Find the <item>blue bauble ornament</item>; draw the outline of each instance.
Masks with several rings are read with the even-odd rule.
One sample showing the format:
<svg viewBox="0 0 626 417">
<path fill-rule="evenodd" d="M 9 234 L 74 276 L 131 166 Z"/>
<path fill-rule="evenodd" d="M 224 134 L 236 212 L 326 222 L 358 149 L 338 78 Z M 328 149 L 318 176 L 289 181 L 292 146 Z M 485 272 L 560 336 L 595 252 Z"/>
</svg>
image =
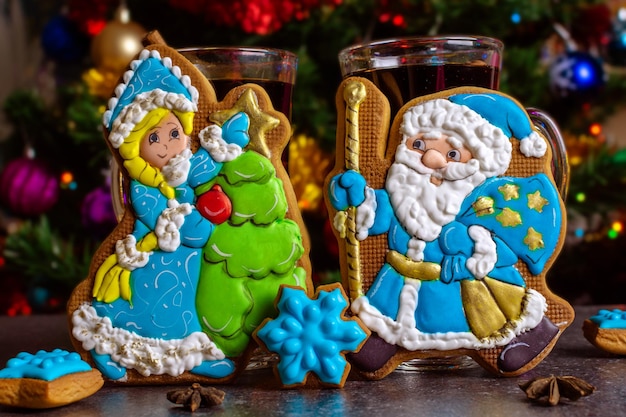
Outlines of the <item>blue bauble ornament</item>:
<svg viewBox="0 0 626 417">
<path fill-rule="evenodd" d="M 42 47 L 47 56 L 53 60 L 61 62 L 71 62 L 76 61 L 85 56 L 89 46 L 89 40 L 87 36 L 81 32 L 75 23 L 63 15 L 59 15 L 50 19 L 43 29 L 41 37 Z"/>
<path fill-rule="evenodd" d="M 586 99 L 591 97 L 595 94 L 605 85 L 606 79 L 606 75 L 601 62 L 596 58 L 588 53 L 576 51 L 569 51 L 557 57 L 550 70 L 550 84 L 553 91 L 556 95 L 561 97 Z"/>
<path fill-rule="evenodd" d="M 607 46 L 608 61 L 613 65 L 620 66 L 626 65 L 626 27 L 623 25 L 619 25 L 621 26 L 615 28 Z"/>
</svg>

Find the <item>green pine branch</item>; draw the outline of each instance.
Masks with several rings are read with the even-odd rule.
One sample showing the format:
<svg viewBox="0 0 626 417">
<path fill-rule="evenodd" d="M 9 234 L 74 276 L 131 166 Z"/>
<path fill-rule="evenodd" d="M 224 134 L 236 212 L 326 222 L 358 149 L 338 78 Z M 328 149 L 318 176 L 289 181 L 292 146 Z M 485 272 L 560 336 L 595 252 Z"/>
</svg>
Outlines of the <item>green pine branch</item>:
<svg viewBox="0 0 626 417">
<path fill-rule="evenodd" d="M 52 229 L 46 216 L 42 216 L 38 222 L 27 221 L 20 227 L 18 231 L 7 236 L 4 252 L 7 267 L 19 273 L 27 279 L 30 283 L 45 282 L 46 286 L 67 294 L 79 282 L 87 276 L 91 258 L 94 251 L 94 245 L 86 242 L 77 247 L 73 238 L 64 239 Z"/>
</svg>

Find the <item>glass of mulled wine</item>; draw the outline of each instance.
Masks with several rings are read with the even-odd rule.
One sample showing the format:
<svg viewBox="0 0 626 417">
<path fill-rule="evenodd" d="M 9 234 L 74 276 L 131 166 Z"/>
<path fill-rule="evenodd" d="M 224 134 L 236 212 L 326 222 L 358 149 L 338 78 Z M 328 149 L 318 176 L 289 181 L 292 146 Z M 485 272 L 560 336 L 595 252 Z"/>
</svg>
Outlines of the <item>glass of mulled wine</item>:
<svg viewBox="0 0 626 417">
<path fill-rule="evenodd" d="M 279 49 L 255 47 L 199 47 L 197 48 L 185 48 L 177 50 L 187 59 L 212 83 L 219 101 L 223 100 L 227 92 L 236 87 L 248 83 L 254 83 L 263 87 L 268 94 L 275 109 L 281 111 L 291 121 L 292 98 L 293 88 L 296 79 L 297 57 L 294 53 Z"/>
<path fill-rule="evenodd" d="M 369 79 L 383 92 L 390 102 L 391 114 L 395 115 L 402 105 L 413 98 L 433 93 L 454 87 L 469 86 L 498 89 L 502 61 L 503 43 L 496 39 L 483 37 L 457 36 L 453 37 L 419 37 L 381 40 L 349 47 L 338 53 L 342 76 L 359 76 Z"/>
<path fill-rule="evenodd" d="M 252 83 L 259 85 L 266 91 L 275 110 L 282 112 L 291 122 L 293 88 L 296 78 L 297 64 L 298 60 L 295 54 L 285 50 L 261 47 L 216 47 L 194 47 L 178 49 L 180 53 L 196 67 L 211 83 L 215 91 L 217 100 L 222 101 L 230 90 L 243 84 Z M 256 348 L 248 361 L 247 370 L 263 369 L 269 367 L 278 360 L 277 356 Z M 287 150 L 283 154 L 283 162 L 287 165 Z"/>
<path fill-rule="evenodd" d="M 453 36 L 418 37 L 386 39 L 354 45 L 341 50 L 338 56 L 342 77 L 356 76 L 368 79 L 374 83 L 389 100 L 392 119 L 404 104 L 413 98 L 456 87 L 479 87 L 498 90 L 503 60 L 504 44 L 496 38 L 460 35 Z M 538 109 L 528 109 L 529 116 L 535 125 L 548 139 L 552 149 L 554 178 L 563 198 L 566 196 L 569 176 L 567 158 L 562 137 L 555 122 L 550 116 Z"/>
</svg>

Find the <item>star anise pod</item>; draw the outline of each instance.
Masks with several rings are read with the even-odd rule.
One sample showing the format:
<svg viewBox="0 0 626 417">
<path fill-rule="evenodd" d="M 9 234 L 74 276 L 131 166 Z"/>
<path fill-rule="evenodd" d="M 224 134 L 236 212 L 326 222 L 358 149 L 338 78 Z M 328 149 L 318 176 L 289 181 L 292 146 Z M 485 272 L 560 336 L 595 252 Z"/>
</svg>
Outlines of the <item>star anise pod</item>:
<svg viewBox="0 0 626 417">
<path fill-rule="evenodd" d="M 574 401 L 584 396 L 589 395 L 594 392 L 595 387 L 581 379 L 573 376 L 552 376 L 548 377 L 539 377 L 519 384 L 520 388 L 525 391 L 529 399 L 538 401 L 545 402 L 544 397 L 547 397 L 547 403 L 552 406 L 557 405 L 562 397 L 568 398 L 570 400 Z"/>
<path fill-rule="evenodd" d="M 167 393 L 167 400 L 176 404 L 182 404 L 186 408 L 193 412 L 200 407 L 208 407 L 218 405 L 222 403 L 225 396 L 225 392 L 212 387 L 204 387 L 197 383 L 193 383 L 191 387 L 183 389 L 172 390 Z"/>
</svg>

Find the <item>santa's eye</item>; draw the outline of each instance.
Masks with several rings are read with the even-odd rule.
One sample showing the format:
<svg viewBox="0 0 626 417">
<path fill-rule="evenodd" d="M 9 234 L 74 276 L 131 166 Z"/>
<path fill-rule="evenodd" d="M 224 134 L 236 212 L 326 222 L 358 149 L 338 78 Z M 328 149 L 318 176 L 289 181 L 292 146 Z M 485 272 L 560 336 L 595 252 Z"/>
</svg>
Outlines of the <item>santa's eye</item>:
<svg viewBox="0 0 626 417">
<path fill-rule="evenodd" d="M 457 162 L 459 162 L 461 158 L 461 152 L 457 150 L 450 150 L 447 154 L 447 158 L 450 160 Z"/>
<path fill-rule="evenodd" d="M 148 139 L 148 140 L 150 144 L 154 143 L 158 143 L 159 141 L 159 137 L 157 133 L 150 133 Z"/>
<path fill-rule="evenodd" d="M 425 141 L 421 139 L 417 139 L 413 142 L 412 147 L 412 148 L 416 150 L 425 151 L 426 147 Z"/>
<path fill-rule="evenodd" d="M 180 139 L 180 134 L 178 129 L 173 129 L 170 133 L 170 138 L 173 139 Z"/>
</svg>

